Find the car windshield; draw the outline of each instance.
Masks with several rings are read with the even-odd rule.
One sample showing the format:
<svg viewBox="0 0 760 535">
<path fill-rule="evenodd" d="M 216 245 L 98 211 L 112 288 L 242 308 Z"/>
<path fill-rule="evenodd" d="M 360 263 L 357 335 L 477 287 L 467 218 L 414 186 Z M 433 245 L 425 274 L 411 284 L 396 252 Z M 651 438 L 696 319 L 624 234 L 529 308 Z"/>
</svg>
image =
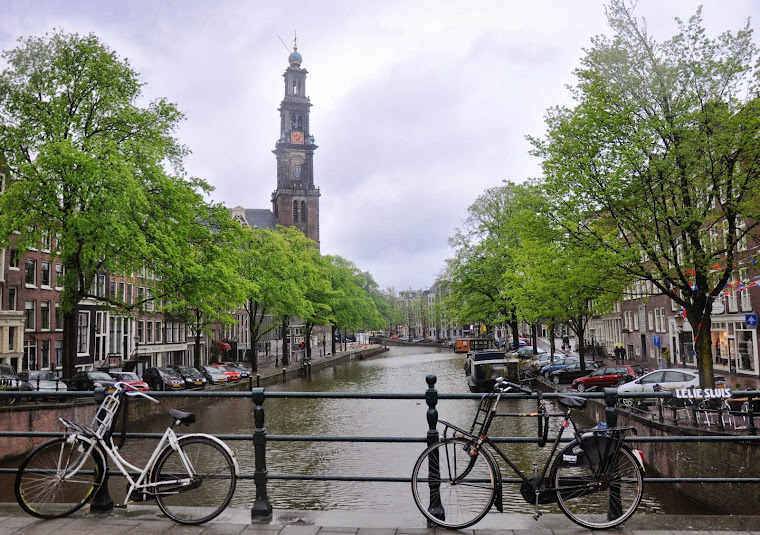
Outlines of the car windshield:
<svg viewBox="0 0 760 535">
<path fill-rule="evenodd" d="M 89 372 L 88 377 L 93 380 L 101 380 L 112 381 L 113 379 L 111 376 L 104 372 Z"/>
<path fill-rule="evenodd" d="M 201 375 L 199 371 L 192 367 L 183 367 L 178 369 L 181 374 L 186 376 L 193 377 L 197 377 Z"/>
<path fill-rule="evenodd" d="M 29 373 L 29 381 L 35 381 L 39 379 L 41 381 L 47 380 L 50 381 L 55 381 L 57 377 L 52 371 L 33 371 Z"/>
<path fill-rule="evenodd" d="M 140 380 L 138 376 L 134 373 L 132 372 L 118 372 L 113 374 L 114 377 L 119 380 L 130 381 L 138 381 Z"/>
<path fill-rule="evenodd" d="M 176 371 L 175 371 L 172 369 L 163 369 L 162 372 L 168 377 L 174 378 L 178 378 L 179 376 Z"/>
<path fill-rule="evenodd" d="M 210 373 L 213 374 L 218 374 L 222 373 L 220 369 L 217 368 L 212 366 L 205 366 L 204 369 L 205 371 Z"/>
</svg>

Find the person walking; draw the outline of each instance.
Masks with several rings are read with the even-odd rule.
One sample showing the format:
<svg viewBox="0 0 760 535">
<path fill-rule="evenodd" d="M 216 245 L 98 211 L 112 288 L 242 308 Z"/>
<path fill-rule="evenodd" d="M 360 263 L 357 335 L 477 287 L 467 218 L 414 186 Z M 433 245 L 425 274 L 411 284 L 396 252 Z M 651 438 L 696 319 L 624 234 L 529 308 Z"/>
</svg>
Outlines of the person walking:
<svg viewBox="0 0 760 535">
<path fill-rule="evenodd" d="M 622 349 L 620 346 L 616 345 L 613 351 L 616 364 L 620 364 L 621 353 L 621 349 Z"/>
</svg>

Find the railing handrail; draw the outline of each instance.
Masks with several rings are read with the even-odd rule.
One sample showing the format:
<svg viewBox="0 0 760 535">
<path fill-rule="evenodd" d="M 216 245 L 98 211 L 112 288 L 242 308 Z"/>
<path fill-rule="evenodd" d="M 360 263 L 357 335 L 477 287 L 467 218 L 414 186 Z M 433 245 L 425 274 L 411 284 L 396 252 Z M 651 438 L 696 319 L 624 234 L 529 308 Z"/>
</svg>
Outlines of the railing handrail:
<svg viewBox="0 0 760 535">
<path fill-rule="evenodd" d="M 480 399 L 483 394 L 459 393 L 439 393 L 435 389 L 436 376 L 427 376 L 428 390 L 420 393 L 294 392 L 266 391 L 262 388 L 255 388 L 247 392 L 211 391 L 150 392 L 156 397 L 252 398 L 254 402 L 254 426 L 253 440 L 250 434 L 214 434 L 222 440 L 253 442 L 255 453 L 255 473 L 240 474 L 242 479 L 253 479 L 256 485 L 256 498 L 252 510 L 252 515 L 271 515 L 271 508 L 266 493 L 267 480 L 316 480 L 374 482 L 410 482 L 412 477 L 286 474 L 268 473 L 266 469 L 266 443 L 278 441 L 303 442 L 348 442 L 429 443 L 438 439 L 437 422 L 437 402 L 441 399 L 449 400 Z M 428 433 L 414 436 L 268 435 L 264 426 L 264 403 L 266 398 L 279 399 L 355 399 L 378 400 L 426 400 L 427 406 Z M 739 435 L 717 434 L 716 435 L 630 436 L 625 440 L 640 442 L 739 442 L 760 443 L 760 435 Z M 647 483 L 760 483 L 760 478 L 750 477 L 739 478 L 645 477 Z M 616 389 L 607 389 L 603 392 L 571 393 L 575 396 L 603 400 L 606 406 L 605 413 L 608 425 L 616 425 L 618 396 Z M 0 431 L 0 437 L 61 437 L 64 432 Z M 676 397 L 671 391 L 651 393 L 630 393 L 619 397 L 664 399 Z M 492 437 L 493 442 L 514 443 L 539 443 L 540 436 L 525 437 Z M 83 392 L 72 391 L 55 393 L 58 396 L 87 399 L 103 394 L 103 390 Z M 141 439 L 160 439 L 160 433 L 133 433 L 126 433 L 126 438 Z M 516 392 L 503 394 L 503 399 L 538 399 L 536 394 L 530 395 Z M 760 398 L 760 391 L 743 391 L 739 394 L 750 401 Z M 549 401 L 569 394 L 560 392 L 546 392 L 541 396 Z M 45 392 L 24 391 L 24 397 L 45 397 Z M 0 390 L 0 400 L 18 393 Z M 521 478 L 503 478 L 504 483 L 522 483 Z M 14 473 L 16 468 L 0 468 L 0 473 Z M 756 431 L 753 424 L 748 433 Z M 750 422 L 755 413 L 750 412 Z"/>
</svg>

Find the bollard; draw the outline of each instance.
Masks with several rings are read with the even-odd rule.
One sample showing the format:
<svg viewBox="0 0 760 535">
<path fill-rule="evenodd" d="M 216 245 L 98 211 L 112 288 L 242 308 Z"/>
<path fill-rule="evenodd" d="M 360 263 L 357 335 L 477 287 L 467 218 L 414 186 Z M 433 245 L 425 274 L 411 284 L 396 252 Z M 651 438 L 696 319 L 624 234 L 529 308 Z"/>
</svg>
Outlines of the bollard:
<svg viewBox="0 0 760 535">
<path fill-rule="evenodd" d="M 752 396 L 748 396 L 748 416 L 749 420 L 748 425 L 748 430 L 751 435 L 757 435 L 757 429 L 755 424 L 754 413 L 754 399 Z"/>
<path fill-rule="evenodd" d="M 284 368 L 283 367 L 282 374 L 282 378 L 283 382 L 286 382 L 287 380 L 287 370 Z"/>
<path fill-rule="evenodd" d="M 259 388 L 260 386 L 260 382 L 261 376 L 262 375 L 258 374 L 256 376 L 256 388 Z"/>
<path fill-rule="evenodd" d="M 608 427 L 617 427 L 617 406 L 618 396 L 616 388 L 604 388 L 604 397 L 606 406 L 605 413 L 606 422 Z"/>
<path fill-rule="evenodd" d="M 114 502 L 110 496 L 108 488 L 109 478 L 108 455 L 103 455 L 104 463 L 103 468 L 105 472 L 103 482 L 94 495 L 90 508 L 91 512 L 101 512 L 112 511 L 114 507 Z M 106 395 L 105 388 L 102 386 L 95 388 L 94 399 L 98 404 L 102 403 Z M 112 422 L 112 429 L 115 422 Z"/>
<path fill-rule="evenodd" d="M 265 415 L 263 405 L 265 397 L 265 393 L 263 388 L 256 388 L 252 390 L 252 397 L 255 405 L 254 412 L 254 421 L 255 427 L 253 438 L 255 461 L 254 481 L 256 489 L 256 497 L 251 512 L 252 519 L 264 516 L 271 516 L 272 512 L 272 506 L 268 499 L 267 492 L 266 445 L 266 430 L 264 427 Z"/>
<path fill-rule="evenodd" d="M 439 435 L 437 430 L 438 412 L 436 407 L 438 399 L 438 395 L 435 386 L 437 378 L 433 373 L 426 376 L 426 381 L 428 385 L 425 395 L 426 404 L 428 405 L 426 416 L 428 425 L 428 429 L 426 437 L 428 446 L 437 443 L 439 439 Z M 430 504 L 428 510 L 435 518 L 445 519 L 445 514 L 440 499 L 440 484 L 435 482 L 440 478 L 438 454 L 436 450 L 429 458 L 429 470 Z M 429 519 L 428 521 L 428 527 L 436 526 Z"/>
</svg>

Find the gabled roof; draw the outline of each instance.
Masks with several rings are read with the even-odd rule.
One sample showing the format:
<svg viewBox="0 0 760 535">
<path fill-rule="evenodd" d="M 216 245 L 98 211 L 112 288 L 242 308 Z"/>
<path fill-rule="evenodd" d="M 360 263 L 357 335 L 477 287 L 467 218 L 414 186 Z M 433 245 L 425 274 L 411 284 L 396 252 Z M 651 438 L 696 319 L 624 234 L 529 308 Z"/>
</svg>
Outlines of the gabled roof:
<svg viewBox="0 0 760 535">
<path fill-rule="evenodd" d="M 258 228 L 268 228 L 275 229 L 277 221 L 272 211 L 267 209 L 247 209 L 240 206 L 236 206 L 230 210 L 231 216 L 234 219 L 251 227 Z"/>
</svg>

